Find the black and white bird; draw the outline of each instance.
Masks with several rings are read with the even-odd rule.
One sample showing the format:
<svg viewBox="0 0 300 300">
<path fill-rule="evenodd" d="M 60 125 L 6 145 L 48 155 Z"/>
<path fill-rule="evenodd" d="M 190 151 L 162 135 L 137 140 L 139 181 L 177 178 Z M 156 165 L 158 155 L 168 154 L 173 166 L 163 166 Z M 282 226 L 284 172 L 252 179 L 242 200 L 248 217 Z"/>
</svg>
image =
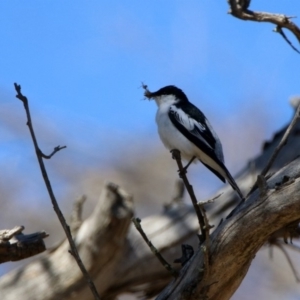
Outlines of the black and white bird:
<svg viewBox="0 0 300 300">
<path fill-rule="evenodd" d="M 190 102 L 182 90 L 176 87 L 171 85 L 162 88 L 155 92 L 150 92 L 145 85 L 145 96 L 149 99 L 154 99 L 158 107 L 156 115 L 156 121 L 160 138 L 167 149 L 172 150 L 176 149 L 180 151 L 182 158 L 188 161 L 188 165 L 196 158 L 200 160 L 205 166 L 224 182 L 227 180 L 232 187 L 238 194 L 243 201 L 244 198 L 238 186 L 224 164 L 224 159 L 222 145 L 217 135 L 203 113 L 194 105 Z"/>
</svg>

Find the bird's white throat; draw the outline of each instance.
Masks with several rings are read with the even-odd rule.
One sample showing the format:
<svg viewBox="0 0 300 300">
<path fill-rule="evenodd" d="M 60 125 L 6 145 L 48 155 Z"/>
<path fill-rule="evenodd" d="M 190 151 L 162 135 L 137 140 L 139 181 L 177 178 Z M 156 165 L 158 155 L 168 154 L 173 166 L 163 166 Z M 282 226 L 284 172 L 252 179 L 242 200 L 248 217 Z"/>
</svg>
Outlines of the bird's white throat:
<svg viewBox="0 0 300 300">
<path fill-rule="evenodd" d="M 174 95 L 163 95 L 161 96 L 155 97 L 154 99 L 158 107 L 164 106 L 169 107 L 179 101 L 178 100 Z"/>
</svg>

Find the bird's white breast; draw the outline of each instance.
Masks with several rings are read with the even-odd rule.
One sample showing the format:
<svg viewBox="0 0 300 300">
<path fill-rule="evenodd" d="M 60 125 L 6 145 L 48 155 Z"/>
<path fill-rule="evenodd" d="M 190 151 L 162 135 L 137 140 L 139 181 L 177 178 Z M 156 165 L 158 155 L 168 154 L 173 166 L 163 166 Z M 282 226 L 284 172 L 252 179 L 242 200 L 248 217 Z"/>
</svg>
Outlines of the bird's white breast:
<svg viewBox="0 0 300 300">
<path fill-rule="evenodd" d="M 180 151 L 183 159 L 190 160 L 193 156 L 197 156 L 197 147 L 186 138 L 173 124 L 168 115 L 169 111 L 171 105 L 167 103 L 161 103 L 158 109 L 156 116 L 156 121 L 158 128 L 158 132 L 161 139 L 166 148 L 170 150 L 176 149 Z"/>
<path fill-rule="evenodd" d="M 198 139 L 208 147 L 211 147 L 205 139 L 205 137 L 201 136 L 201 131 L 210 130 L 216 142 L 215 149 L 211 149 L 223 163 L 223 157 L 222 146 L 217 135 L 216 135 L 208 121 L 204 120 L 206 123 L 204 124 L 192 118 L 176 105 L 179 101 L 174 95 L 161 95 L 154 98 L 158 108 L 156 115 L 156 122 L 158 126 L 158 132 L 161 139 L 166 148 L 170 150 L 176 149 L 180 151 L 182 158 L 188 161 L 193 157 L 197 157 L 201 162 L 218 172 L 223 177 L 227 178 L 227 174 L 223 168 L 209 155 L 185 137 L 185 135 L 178 130 L 170 119 L 169 114 L 170 109 L 177 114 L 178 121 L 189 133 L 194 135 L 194 137 Z M 200 131 L 198 135 L 194 132 L 195 126 Z M 206 129 L 204 125 L 208 126 Z"/>
<path fill-rule="evenodd" d="M 171 150 L 175 149 L 179 150 L 183 159 L 187 161 L 191 160 L 191 158 L 195 156 L 203 162 L 219 172 L 223 177 L 226 177 L 226 174 L 222 168 L 212 159 L 186 138 L 173 124 L 169 117 L 168 112 L 169 114 L 170 105 L 165 105 L 161 104 L 157 112 L 156 116 L 156 120 L 158 128 L 158 131 L 160 138 L 167 149 Z M 194 160 L 195 164 L 198 161 Z"/>
</svg>

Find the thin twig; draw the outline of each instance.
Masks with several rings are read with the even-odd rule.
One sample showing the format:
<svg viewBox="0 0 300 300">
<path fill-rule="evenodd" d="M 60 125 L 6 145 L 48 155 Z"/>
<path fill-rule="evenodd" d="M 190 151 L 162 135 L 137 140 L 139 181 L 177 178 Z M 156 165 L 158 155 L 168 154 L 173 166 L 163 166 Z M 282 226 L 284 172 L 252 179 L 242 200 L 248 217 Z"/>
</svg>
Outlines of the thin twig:
<svg viewBox="0 0 300 300">
<path fill-rule="evenodd" d="M 297 52 L 299 55 L 300 53 L 300 52 L 291 42 L 287 37 L 282 29 L 282 27 L 278 25 L 277 25 L 273 31 L 280 34 L 287 43 L 291 46 L 293 50 Z"/>
<path fill-rule="evenodd" d="M 168 271 L 176 278 L 178 276 L 178 272 L 172 268 L 172 267 L 163 257 L 157 249 L 158 248 L 155 248 L 151 241 L 150 241 L 145 233 L 142 228 L 141 224 L 141 220 L 138 218 L 132 218 L 132 222 L 133 222 L 136 228 L 139 232 L 149 247 L 152 252 L 158 259 L 161 263 L 166 269 Z"/>
<path fill-rule="evenodd" d="M 296 24 L 291 21 L 291 17 L 286 16 L 282 14 L 274 14 L 263 12 L 257 12 L 249 10 L 248 8 L 250 4 L 251 0 L 244 2 L 245 5 L 241 5 L 241 0 L 227 0 L 229 4 L 230 8 L 229 13 L 238 18 L 243 20 L 247 20 L 259 22 L 267 22 L 277 25 L 274 31 L 280 33 L 281 35 L 288 43 L 293 49 L 299 52 L 287 39 L 283 33 L 282 35 L 282 28 L 286 28 L 294 34 L 300 44 L 300 28 Z M 279 29 L 281 30 L 276 30 Z"/>
<path fill-rule="evenodd" d="M 184 185 L 182 181 L 183 180 L 177 179 L 175 183 L 174 190 L 174 195 L 169 203 L 165 203 L 164 205 L 164 209 L 167 210 L 171 209 L 172 208 L 181 204 L 183 204 L 183 200 L 185 189 Z"/>
<path fill-rule="evenodd" d="M 200 201 L 196 204 L 198 205 L 202 205 L 207 204 L 214 203 L 216 199 L 217 199 L 224 193 L 221 193 L 219 194 L 213 198 L 211 199 L 209 199 L 205 201 Z"/>
<path fill-rule="evenodd" d="M 61 150 L 66 148 L 66 146 L 59 146 L 59 145 L 55 147 L 51 154 L 47 155 L 45 155 L 40 149 L 39 152 L 40 150 L 40 154 L 43 158 L 47 159 L 51 159 L 54 154 Z"/>
<path fill-rule="evenodd" d="M 177 163 L 179 171 L 179 175 L 180 177 L 183 181 L 192 201 L 195 210 L 198 218 L 198 220 L 200 227 L 202 239 L 203 242 L 206 238 L 205 223 L 203 215 L 203 207 L 199 206 L 193 188 L 190 184 L 186 175 L 186 169 L 183 167 L 181 159 L 180 151 L 176 150 L 171 150 L 173 159 L 175 159 Z"/>
<path fill-rule="evenodd" d="M 288 262 L 288 263 L 291 268 L 297 282 L 300 282 L 300 279 L 298 275 L 297 271 L 294 266 L 292 261 L 288 253 L 282 244 L 278 243 L 273 243 L 273 245 L 277 246 L 284 254 Z"/>
<path fill-rule="evenodd" d="M 31 136 L 34 146 L 40 168 L 46 187 L 50 197 L 53 207 L 64 230 L 70 245 L 71 250 L 69 251 L 75 259 L 83 275 L 86 280 L 93 295 L 95 299 L 100 300 L 100 297 L 93 282 L 82 261 L 80 257 L 71 233 L 70 228 L 67 223 L 59 207 L 52 188 L 43 160 L 44 155 L 42 153 L 38 145 L 36 137 L 34 131 L 32 123 L 31 118 L 28 101 L 27 97 L 21 93 L 21 86 L 15 83 L 14 85 L 17 93 L 16 97 L 21 100 L 24 106 L 27 117 L 27 123 Z M 55 153 L 63 148 L 58 146 L 54 150 L 47 158 L 51 158 Z"/>
<path fill-rule="evenodd" d="M 289 244 L 287 244 L 283 242 L 278 241 L 278 244 L 279 242 L 282 246 L 289 247 L 295 251 L 300 252 L 300 247 L 297 246 L 293 244 L 287 243 Z"/>
<path fill-rule="evenodd" d="M 210 273 L 210 265 L 209 261 L 210 251 L 210 229 L 214 227 L 210 225 L 209 226 L 209 222 L 206 213 L 202 203 L 202 205 L 198 205 L 200 208 L 201 212 L 203 216 L 205 227 L 204 226 L 205 234 L 205 246 L 201 246 L 203 247 L 204 257 L 205 267 L 204 271 L 203 280 L 207 280 L 205 279 L 208 278 Z"/>
<path fill-rule="evenodd" d="M 206 213 L 204 206 L 204 205 L 208 203 L 212 203 L 222 195 L 224 193 L 220 193 L 220 194 L 211 199 L 202 202 L 198 202 L 197 205 L 200 207 L 202 215 L 203 215 L 205 227 L 204 226 L 206 239 L 205 240 L 205 245 L 202 249 L 204 253 L 205 270 L 202 281 L 203 280 L 204 281 L 209 277 L 210 273 L 210 264 L 209 260 L 210 252 L 210 229 L 214 227 L 215 226 L 210 225 Z M 207 287 L 206 294 L 210 286 L 209 284 Z"/>
<path fill-rule="evenodd" d="M 290 124 L 286 130 L 279 144 L 278 144 L 271 157 L 267 164 L 261 173 L 262 176 L 266 176 L 267 173 L 274 162 L 277 156 L 282 148 L 286 143 L 288 138 L 292 131 L 294 127 L 298 121 L 300 117 L 300 103 Z"/>
</svg>

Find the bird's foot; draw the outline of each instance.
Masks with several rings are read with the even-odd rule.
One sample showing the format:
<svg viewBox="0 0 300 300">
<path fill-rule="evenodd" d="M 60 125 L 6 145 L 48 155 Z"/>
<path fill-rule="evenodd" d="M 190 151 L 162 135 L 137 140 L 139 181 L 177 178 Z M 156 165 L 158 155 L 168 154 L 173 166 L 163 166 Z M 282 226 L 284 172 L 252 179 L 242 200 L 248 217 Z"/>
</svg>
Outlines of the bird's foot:
<svg viewBox="0 0 300 300">
<path fill-rule="evenodd" d="M 187 169 L 183 168 L 182 170 L 178 170 L 179 177 L 181 178 L 185 175 L 187 174 Z"/>
<path fill-rule="evenodd" d="M 182 166 L 180 151 L 176 149 L 172 149 L 170 152 L 172 153 L 172 158 L 176 160 L 179 167 L 178 174 L 179 172 L 179 176 L 181 179 L 183 175 L 184 176 L 187 172 L 187 168 Z"/>
<path fill-rule="evenodd" d="M 172 158 L 176 160 L 181 159 L 180 151 L 176 149 L 171 149 L 173 150 L 170 150 L 171 155 L 172 153 Z"/>
<path fill-rule="evenodd" d="M 177 165 L 179 165 L 179 169 L 178 172 L 180 177 L 184 176 L 187 172 L 187 170 L 190 165 L 194 160 L 196 158 L 194 155 L 185 167 L 182 166 L 181 159 L 180 151 L 176 149 L 172 149 L 170 152 L 172 153 L 172 158 L 176 160 L 177 162 L 181 162 Z"/>
<path fill-rule="evenodd" d="M 189 162 L 185 167 L 181 167 L 183 168 L 178 170 L 178 175 L 179 173 L 180 178 L 183 178 L 181 177 L 187 174 L 187 170 L 190 164 Z"/>
</svg>

